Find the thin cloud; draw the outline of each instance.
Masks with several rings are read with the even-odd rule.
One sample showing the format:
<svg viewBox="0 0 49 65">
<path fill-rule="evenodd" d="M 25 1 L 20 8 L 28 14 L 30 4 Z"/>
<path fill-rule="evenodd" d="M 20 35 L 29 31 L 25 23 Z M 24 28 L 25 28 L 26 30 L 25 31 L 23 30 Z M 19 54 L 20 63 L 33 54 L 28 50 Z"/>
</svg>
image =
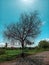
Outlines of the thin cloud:
<svg viewBox="0 0 49 65">
<path fill-rule="evenodd" d="M 42 25 L 45 25 L 46 23 L 47 22 L 42 22 Z"/>
</svg>

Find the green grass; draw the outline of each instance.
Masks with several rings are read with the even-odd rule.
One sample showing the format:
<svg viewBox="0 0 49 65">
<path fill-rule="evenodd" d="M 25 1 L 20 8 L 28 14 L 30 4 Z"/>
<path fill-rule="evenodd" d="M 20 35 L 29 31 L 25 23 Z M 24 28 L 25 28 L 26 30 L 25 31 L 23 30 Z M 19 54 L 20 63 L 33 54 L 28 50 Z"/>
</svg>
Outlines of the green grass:
<svg viewBox="0 0 49 65">
<path fill-rule="evenodd" d="M 31 54 L 35 54 L 41 52 L 45 51 L 43 50 L 45 49 L 36 49 L 32 50 L 33 49 L 26 51 L 26 53 Z"/>
<path fill-rule="evenodd" d="M 17 56 L 17 55 L 21 53 L 21 50 L 19 49 L 15 50 L 17 49 L 11 50 L 6 50 L 5 48 L 5 54 L 0 55 L 0 62 L 11 60 L 15 59 Z"/>
<path fill-rule="evenodd" d="M 5 49 L 5 54 L 1 55 L 0 56 L 0 62 L 8 61 L 11 60 L 16 59 L 17 55 L 21 54 L 22 50 L 20 49 L 15 49 L 13 50 L 9 49 Z M 24 49 L 24 52 L 28 54 L 34 54 L 39 53 L 45 51 L 47 51 L 47 48 L 46 50 L 44 49 Z"/>
<path fill-rule="evenodd" d="M 21 53 L 21 50 L 17 49 L 19 50 L 6 50 L 6 54 L 9 55 L 17 55 Z"/>
</svg>

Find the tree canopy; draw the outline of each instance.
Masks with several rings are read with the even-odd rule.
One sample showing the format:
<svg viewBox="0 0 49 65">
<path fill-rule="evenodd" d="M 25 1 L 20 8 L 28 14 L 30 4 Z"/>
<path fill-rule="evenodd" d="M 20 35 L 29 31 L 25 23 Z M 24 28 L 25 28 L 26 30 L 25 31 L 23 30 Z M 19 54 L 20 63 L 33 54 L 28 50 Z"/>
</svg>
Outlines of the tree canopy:
<svg viewBox="0 0 49 65">
<path fill-rule="evenodd" d="M 49 48 L 49 41 L 43 40 L 41 41 L 40 41 L 38 45 L 40 49 L 41 48 Z"/>
<path fill-rule="evenodd" d="M 41 21 L 39 17 L 37 12 L 32 12 L 34 13 L 25 14 L 21 14 L 20 18 L 18 22 L 9 24 L 6 28 L 4 32 L 4 37 L 9 40 L 13 40 L 11 39 L 15 40 L 19 40 L 21 43 L 23 49 L 25 46 L 25 44 L 32 44 L 31 40 L 28 39 L 31 38 L 35 38 L 40 34 L 41 30 L 40 29 L 41 25 Z"/>
</svg>

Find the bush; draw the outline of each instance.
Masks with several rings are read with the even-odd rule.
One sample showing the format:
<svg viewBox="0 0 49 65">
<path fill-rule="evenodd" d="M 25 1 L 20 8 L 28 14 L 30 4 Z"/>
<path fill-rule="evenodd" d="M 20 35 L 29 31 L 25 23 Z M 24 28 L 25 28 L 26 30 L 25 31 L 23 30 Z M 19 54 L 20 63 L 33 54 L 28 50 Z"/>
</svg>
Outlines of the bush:
<svg viewBox="0 0 49 65">
<path fill-rule="evenodd" d="M 45 40 L 41 41 L 40 40 L 38 47 L 41 48 L 45 48 L 43 49 L 49 48 L 49 42 Z"/>
<path fill-rule="evenodd" d="M 0 55 L 5 54 L 5 49 L 0 49 Z"/>
</svg>

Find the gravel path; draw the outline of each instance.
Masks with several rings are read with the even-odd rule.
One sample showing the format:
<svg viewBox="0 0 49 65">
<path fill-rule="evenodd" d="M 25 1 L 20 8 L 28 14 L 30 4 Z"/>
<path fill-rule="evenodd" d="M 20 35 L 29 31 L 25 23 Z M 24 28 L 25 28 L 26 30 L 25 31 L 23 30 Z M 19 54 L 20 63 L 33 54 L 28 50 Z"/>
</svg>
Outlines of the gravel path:
<svg viewBox="0 0 49 65">
<path fill-rule="evenodd" d="M 19 58 L 13 61 L 9 61 L 1 63 L 0 64 L 1 65 L 49 65 L 49 51 L 47 51 L 45 52 L 39 53 L 33 56 L 33 55 L 30 56 L 23 59 L 24 58 Z"/>
</svg>

